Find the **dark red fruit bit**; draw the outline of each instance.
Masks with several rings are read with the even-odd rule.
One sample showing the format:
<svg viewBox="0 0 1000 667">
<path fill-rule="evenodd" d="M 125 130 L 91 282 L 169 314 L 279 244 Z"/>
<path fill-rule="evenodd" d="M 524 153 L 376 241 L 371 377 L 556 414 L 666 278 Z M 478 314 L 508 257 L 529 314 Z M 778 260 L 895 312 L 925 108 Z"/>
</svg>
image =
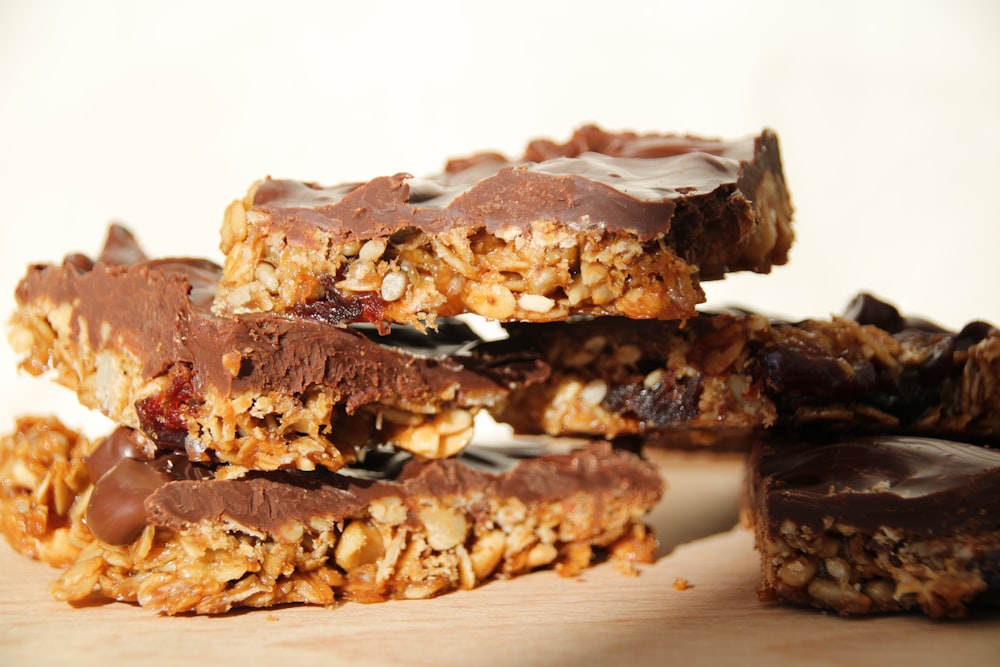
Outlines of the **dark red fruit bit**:
<svg viewBox="0 0 1000 667">
<path fill-rule="evenodd" d="M 372 291 L 347 294 L 335 287 L 336 277 L 326 274 L 319 278 L 324 289 L 324 296 L 314 301 L 296 306 L 289 311 L 295 316 L 320 321 L 334 325 L 368 322 L 376 326 L 381 334 L 386 335 L 389 331 L 384 321 L 384 301 L 378 293 Z"/>
<path fill-rule="evenodd" d="M 186 418 L 194 413 L 199 402 L 193 387 L 191 369 L 184 365 L 173 366 L 170 372 L 170 383 L 164 391 L 139 400 L 135 404 L 141 430 L 161 448 L 184 450 L 187 433 Z"/>
<path fill-rule="evenodd" d="M 698 414 L 698 405 L 703 389 L 703 382 L 701 376 L 693 376 L 665 380 L 652 387 L 645 387 L 641 385 L 621 385 L 611 388 L 602 403 L 607 409 L 624 414 L 630 414 L 645 423 L 648 428 L 665 427 L 693 420 Z"/>
<path fill-rule="evenodd" d="M 800 404 L 816 401 L 825 402 L 855 398 L 864 391 L 874 386 L 877 372 L 871 362 L 862 360 L 849 367 L 836 357 L 823 351 L 790 345 L 776 347 L 765 352 L 761 361 L 761 374 L 768 388 L 775 396 L 777 401 Z"/>
</svg>

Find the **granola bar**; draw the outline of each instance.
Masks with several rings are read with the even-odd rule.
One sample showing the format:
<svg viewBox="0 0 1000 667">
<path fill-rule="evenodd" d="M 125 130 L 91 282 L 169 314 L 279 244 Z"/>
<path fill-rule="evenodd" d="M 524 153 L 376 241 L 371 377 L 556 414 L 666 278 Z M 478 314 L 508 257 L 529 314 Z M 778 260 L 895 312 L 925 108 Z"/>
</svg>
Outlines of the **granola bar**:
<svg viewBox="0 0 1000 667">
<path fill-rule="evenodd" d="M 221 268 L 202 259 L 148 259 L 125 228 L 114 226 L 98 261 L 72 254 L 61 264 L 32 265 L 16 289 L 17 308 L 12 319 L 11 343 L 22 356 L 21 367 L 36 375 L 51 371 L 57 381 L 76 391 L 82 404 L 99 410 L 118 423 L 143 430 L 161 448 L 185 452 L 193 461 L 219 461 L 251 469 L 341 467 L 354 459 L 359 448 L 378 443 L 390 443 L 430 459 L 455 454 L 471 440 L 475 412 L 505 399 L 509 388 L 543 378 L 545 367 L 520 354 L 509 363 L 498 360 L 485 364 L 461 352 L 475 337 L 469 329 L 451 325 L 431 339 L 396 334 L 381 336 L 313 320 L 258 313 L 225 318 L 214 315 L 210 307 Z"/>
<path fill-rule="evenodd" d="M 700 283 L 739 270 L 766 272 L 785 261 L 792 241 L 792 209 L 782 169 L 777 137 L 770 129 L 755 137 L 731 141 L 669 135 L 613 133 L 587 125 L 564 144 L 540 140 L 531 143 L 520 161 L 489 153 L 450 161 L 444 173 L 421 179 L 405 173 L 335 186 L 267 178 L 256 183 L 227 209 L 220 244 L 226 256 L 215 307 L 220 314 L 265 311 L 320 316 L 335 322 L 361 321 L 432 326 L 441 318 L 470 312 L 500 321 L 555 321 L 579 314 L 671 319 L 691 317 L 704 298 Z"/>
<path fill-rule="evenodd" d="M 762 566 L 761 599 L 811 606 L 850 615 L 916 610 L 935 618 L 964 616 L 972 604 L 1000 600 L 1000 451 L 940 439 L 900 436 L 874 436 L 819 442 L 758 442 L 750 458 L 747 489 L 743 506 L 744 521 L 754 529 Z"/>
<path fill-rule="evenodd" d="M 764 428 L 906 432 L 1000 440 L 1000 331 L 991 325 L 976 321 L 953 333 L 922 319 L 903 317 L 895 307 L 868 294 L 858 295 L 844 316 L 789 323 L 743 311 L 706 314 L 681 322 L 635 321 L 618 318 L 524 325 L 506 325 L 511 337 L 480 348 L 477 353 L 503 355 L 514 349 L 541 357 L 552 369 L 544 384 L 513 393 L 495 414 L 521 432 L 557 435 L 641 435 L 651 443 L 748 442 L 747 433 Z"/>
<path fill-rule="evenodd" d="M 66 466 L 39 477 L 10 474 L 21 467 L 44 468 L 46 443 L 53 428 L 25 418 L 16 433 L 0 442 L 0 505 L 5 536 L 16 547 L 24 544 L 25 509 L 48 512 L 48 522 L 36 528 L 30 539 L 48 540 L 54 531 L 72 532 L 60 550 L 20 551 L 65 567 L 51 588 L 56 598 L 75 602 L 95 596 L 135 602 L 156 612 L 218 614 L 236 607 L 263 607 L 291 603 L 329 605 L 341 601 L 375 602 L 397 598 L 426 598 L 547 567 L 569 577 L 607 557 L 626 565 L 652 560 L 657 541 L 643 519 L 664 491 L 658 468 L 634 453 L 600 441 L 566 453 L 539 452 L 531 458 L 514 458 L 496 450 L 469 450 L 454 458 L 424 462 L 404 453 L 376 451 L 364 461 L 339 470 L 254 472 L 240 478 L 219 477 L 227 468 L 200 464 L 158 450 L 140 433 L 121 427 L 104 439 L 78 441 L 69 454 Z M 43 480 L 72 490 L 57 507 Z M 80 437 L 60 426 L 69 441 Z M 76 471 L 63 481 L 63 470 Z"/>
</svg>

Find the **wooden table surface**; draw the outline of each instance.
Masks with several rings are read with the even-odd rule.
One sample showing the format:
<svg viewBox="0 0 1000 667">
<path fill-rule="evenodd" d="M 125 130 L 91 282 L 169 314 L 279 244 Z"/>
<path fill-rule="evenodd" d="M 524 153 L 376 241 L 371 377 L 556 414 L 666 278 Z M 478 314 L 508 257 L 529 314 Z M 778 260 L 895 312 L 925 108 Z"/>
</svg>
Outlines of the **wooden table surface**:
<svg viewBox="0 0 1000 667">
<path fill-rule="evenodd" d="M 755 595 L 759 565 L 750 534 L 736 526 L 736 499 L 742 472 L 737 459 L 671 453 L 659 456 L 671 489 L 650 518 L 661 537 L 660 558 L 635 577 L 625 576 L 610 565 L 600 565 L 571 580 L 543 571 L 424 601 L 396 601 L 373 605 L 345 604 L 333 609 L 296 607 L 236 613 L 221 617 L 161 617 L 131 604 L 113 603 L 76 607 L 50 599 L 46 586 L 55 574 L 48 566 L 19 557 L 3 543 L 0 549 L 0 665 L 113 665 L 131 663 L 150 667 L 226 663 L 301 665 L 652 665 L 942 665 L 1000 665 L 1000 611 L 980 611 L 959 622 L 936 622 L 914 615 L 846 619 L 814 611 L 759 604 Z M 686 591 L 674 587 L 679 578 L 689 582 Z"/>
</svg>

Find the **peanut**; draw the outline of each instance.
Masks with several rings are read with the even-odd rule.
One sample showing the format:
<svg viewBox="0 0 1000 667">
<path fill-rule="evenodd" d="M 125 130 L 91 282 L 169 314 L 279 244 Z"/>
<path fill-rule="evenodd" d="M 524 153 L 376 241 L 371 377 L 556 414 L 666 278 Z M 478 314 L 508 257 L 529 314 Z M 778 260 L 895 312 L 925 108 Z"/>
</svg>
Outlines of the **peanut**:
<svg viewBox="0 0 1000 667">
<path fill-rule="evenodd" d="M 521 295 L 517 302 L 518 306 L 523 310 L 540 313 L 550 312 L 555 305 L 555 301 L 548 297 L 538 294 L 525 293 Z"/>
<path fill-rule="evenodd" d="M 488 318 L 498 320 L 506 320 L 514 314 L 517 304 L 514 296 L 511 291 L 502 285 L 496 284 L 481 284 L 473 283 L 467 285 L 463 299 L 468 307 L 474 312 Z"/>
<path fill-rule="evenodd" d="M 448 508 L 438 505 L 425 508 L 419 511 L 419 516 L 427 531 L 427 542 L 430 547 L 439 551 L 444 551 L 452 548 L 464 542 L 469 529 L 468 521 L 465 516 Z"/>
<path fill-rule="evenodd" d="M 344 529 L 334 550 L 334 558 L 337 564 L 346 571 L 351 571 L 361 566 L 375 561 L 384 554 L 384 547 L 380 533 L 373 527 L 361 521 L 352 521 Z"/>
<path fill-rule="evenodd" d="M 784 583 L 794 588 L 799 588 L 803 587 L 813 579 L 818 569 L 817 563 L 803 558 L 798 558 L 784 562 L 780 567 L 777 574 L 779 579 Z"/>
</svg>

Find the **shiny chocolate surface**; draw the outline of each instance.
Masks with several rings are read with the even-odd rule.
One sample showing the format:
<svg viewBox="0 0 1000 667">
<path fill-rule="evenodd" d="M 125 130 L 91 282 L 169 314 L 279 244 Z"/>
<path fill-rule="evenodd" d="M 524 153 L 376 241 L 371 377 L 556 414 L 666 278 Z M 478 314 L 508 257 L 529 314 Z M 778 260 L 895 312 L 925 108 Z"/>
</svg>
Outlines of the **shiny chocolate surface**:
<svg viewBox="0 0 1000 667">
<path fill-rule="evenodd" d="M 872 532 L 879 529 L 900 530 L 927 537 L 1000 530 L 1000 451 L 942 439 L 900 436 L 873 436 L 818 443 L 789 444 L 782 442 L 759 446 L 751 462 L 758 511 L 776 531 L 786 519 L 820 531 L 830 521 Z"/>
<path fill-rule="evenodd" d="M 419 178 L 403 172 L 366 181 L 329 186 L 286 179 L 264 179 L 253 188 L 250 206 L 256 217 L 267 220 L 266 230 L 280 232 L 291 245 L 310 245 L 310 230 L 319 229 L 336 241 L 365 240 L 414 229 L 433 234 L 458 227 L 504 235 L 515 229 L 527 229 L 537 220 L 547 220 L 574 230 L 592 228 L 629 234 L 642 241 L 663 240 L 681 257 L 699 267 L 701 280 L 718 278 L 730 270 L 768 270 L 772 263 L 784 263 L 791 238 L 782 240 L 766 258 L 746 256 L 748 235 L 755 230 L 754 212 L 763 180 L 770 180 L 786 200 L 780 207 L 790 213 L 776 134 L 767 129 L 758 136 L 732 140 L 706 139 L 685 136 L 614 133 L 589 126 L 579 129 L 565 145 L 543 140 L 532 142 L 520 160 L 489 153 L 451 160 L 443 173 Z"/>
<path fill-rule="evenodd" d="M 94 536 L 109 544 L 127 544 L 139 535 L 148 522 L 144 503 L 152 493 L 167 483 L 182 479 L 199 480 L 211 478 L 211 472 L 206 468 L 193 464 L 184 456 L 173 453 L 161 453 L 154 456 L 148 440 L 140 433 L 120 426 L 102 441 L 85 463 L 93 485 L 87 509 L 87 524 Z"/>
<path fill-rule="evenodd" d="M 105 439 L 92 457 L 109 467 L 95 482 L 88 509 L 88 525 L 96 537 L 111 544 L 127 544 L 136 538 L 148 524 L 180 530 L 199 523 L 229 520 L 265 534 L 277 534 L 292 521 L 308 525 L 313 518 L 340 521 L 359 512 L 374 499 L 395 495 L 415 507 L 421 499 L 473 493 L 484 498 L 517 498 L 526 503 L 558 499 L 576 493 L 597 493 L 628 489 L 652 497 L 661 494 L 663 486 L 657 467 L 632 453 L 602 441 L 573 451 L 518 458 L 496 451 L 473 451 L 455 458 L 433 461 L 418 461 L 410 457 L 368 456 L 347 474 L 318 471 L 311 473 L 287 471 L 251 472 L 241 479 L 212 479 L 212 471 L 173 454 L 161 454 L 151 459 L 121 443 L 128 433 L 116 432 L 116 436 Z"/>
</svg>

